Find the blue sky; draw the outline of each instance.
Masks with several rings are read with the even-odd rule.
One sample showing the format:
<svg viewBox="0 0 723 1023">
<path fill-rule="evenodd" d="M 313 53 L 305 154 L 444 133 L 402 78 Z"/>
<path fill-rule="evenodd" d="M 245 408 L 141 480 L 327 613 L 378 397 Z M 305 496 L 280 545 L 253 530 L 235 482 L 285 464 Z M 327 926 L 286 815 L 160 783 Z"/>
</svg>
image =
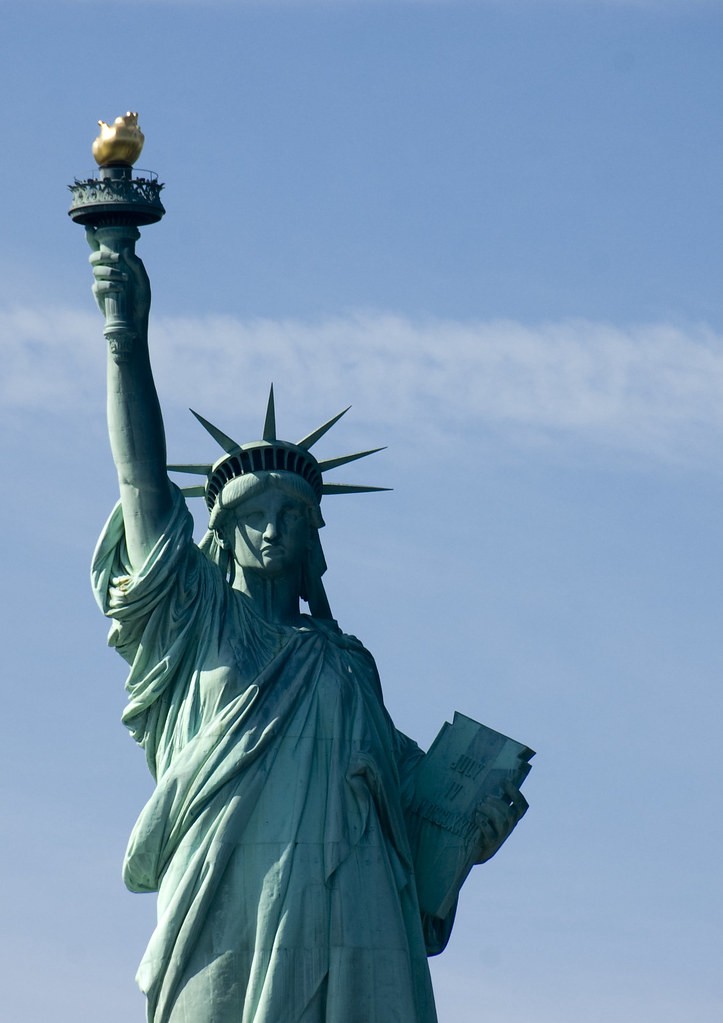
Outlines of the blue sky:
<svg viewBox="0 0 723 1023">
<path fill-rule="evenodd" d="M 327 586 L 339 623 L 373 650 L 396 724 L 426 746 L 456 709 L 527 742 L 539 752 L 525 787 L 533 808 L 498 858 L 469 879 L 450 948 L 432 965 L 441 1023 L 572 1023 L 718 1021 L 723 1010 L 720 773 L 723 450 L 723 303 L 721 299 L 723 11 L 716 2 L 342 0 L 251 3 L 0 0 L 0 88 L 5 99 L 0 248 L 1 438 L 3 457 L 5 731 L 2 752 L 0 955 L 5 968 L 2 1017 L 27 1023 L 142 1020 L 144 1008 L 132 978 L 153 924 L 153 898 L 128 895 L 119 878 L 126 837 L 150 789 L 143 758 L 121 727 L 124 666 L 104 645 L 105 627 L 86 582 L 90 552 L 116 492 L 104 425 L 104 346 L 81 231 L 68 221 L 66 184 L 91 172 L 96 121 L 136 108 L 148 142 L 139 163 L 160 173 L 168 215 L 139 242 L 154 286 L 152 345 L 173 460 L 205 460 L 211 453 L 189 405 L 242 439 L 259 434 L 270 379 L 275 383 L 280 431 L 294 439 L 351 402 L 353 409 L 324 441 L 323 457 L 387 443 L 388 450 L 336 474 L 338 480 L 392 486 L 392 493 L 325 501 Z"/>
</svg>

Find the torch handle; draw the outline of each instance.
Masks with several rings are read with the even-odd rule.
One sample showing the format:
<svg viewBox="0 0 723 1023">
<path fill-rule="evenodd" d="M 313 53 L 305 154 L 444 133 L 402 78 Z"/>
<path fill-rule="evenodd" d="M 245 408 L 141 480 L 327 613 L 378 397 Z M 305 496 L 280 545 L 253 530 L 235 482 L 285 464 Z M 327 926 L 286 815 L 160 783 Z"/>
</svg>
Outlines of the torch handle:
<svg viewBox="0 0 723 1023">
<path fill-rule="evenodd" d="M 110 351 L 119 362 L 129 356 L 137 335 L 128 313 L 126 292 L 122 289 L 111 291 L 105 296 L 104 311 L 105 317 L 104 334 L 109 343 Z M 129 253 L 134 255 L 136 242 L 140 237 L 140 233 L 134 225 L 124 225 L 100 226 L 95 228 L 95 239 L 98 244 L 117 254 Z"/>
</svg>

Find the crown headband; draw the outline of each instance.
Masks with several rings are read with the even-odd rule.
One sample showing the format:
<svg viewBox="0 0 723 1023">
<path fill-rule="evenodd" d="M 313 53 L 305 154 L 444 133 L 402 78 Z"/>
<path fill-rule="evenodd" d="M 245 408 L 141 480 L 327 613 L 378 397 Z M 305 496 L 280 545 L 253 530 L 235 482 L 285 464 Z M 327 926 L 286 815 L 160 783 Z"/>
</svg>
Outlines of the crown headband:
<svg viewBox="0 0 723 1023">
<path fill-rule="evenodd" d="M 205 497 L 208 510 L 212 512 L 221 491 L 226 484 L 239 476 L 265 471 L 285 471 L 300 476 L 310 485 L 319 503 L 322 495 L 379 492 L 390 488 L 330 483 L 324 481 L 322 473 L 384 449 L 377 448 L 320 461 L 311 454 L 310 449 L 348 410 L 349 406 L 318 428 L 294 444 L 277 438 L 273 384 L 270 390 L 261 440 L 239 444 L 192 409 L 190 411 L 226 453 L 214 463 L 182 464 L 167 465 L 169 471 L 207 476 L 204 484 L 182 488 L 184 495 L 192 497 Z"/>
</svg>

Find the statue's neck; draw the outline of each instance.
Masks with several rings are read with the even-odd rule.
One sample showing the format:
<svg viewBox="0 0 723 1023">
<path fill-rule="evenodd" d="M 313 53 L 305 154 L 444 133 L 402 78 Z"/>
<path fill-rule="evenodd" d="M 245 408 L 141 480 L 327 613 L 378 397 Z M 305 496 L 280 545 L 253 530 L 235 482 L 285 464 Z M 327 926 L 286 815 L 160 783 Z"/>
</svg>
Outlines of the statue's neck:
<svg viewBox="0 0 723 1023">
<path fill-rule="evenodd" d="M 237 565 L 233 584 L 233 588 L 251 598 L 258 613 L 269 622 L 281 625 L 298 625 L 301 621 L 299 606 L 299 580 L 295 574 L 276 577 L 269 577 L 261 573 L 248 569 L 243 569 Z"/>
</svg>

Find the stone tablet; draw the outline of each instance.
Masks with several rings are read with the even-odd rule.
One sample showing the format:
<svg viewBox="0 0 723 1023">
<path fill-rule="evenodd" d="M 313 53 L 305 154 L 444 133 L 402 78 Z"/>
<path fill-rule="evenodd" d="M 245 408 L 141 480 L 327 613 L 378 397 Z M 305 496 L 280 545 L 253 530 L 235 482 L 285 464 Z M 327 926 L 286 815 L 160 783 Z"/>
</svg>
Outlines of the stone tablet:
<svg viewBox="0 0 723 1023">
<path fill-rule="evenodd" d="M 503 787 L 508 780 L 519 787 L 531 768 L 529 761 L 534 754 L 532 749 L 456 711 L 452 723 L 445 723 L 419 767 L 410 824 L 414 852 L 418 894 L 421 911 L 435 917 L 444 919 L 453 907 L 461 886 L 478 858 L 479 826 L 476 819 L 477 809 L 488 796 L 504 796 Z"/>
</svg>

